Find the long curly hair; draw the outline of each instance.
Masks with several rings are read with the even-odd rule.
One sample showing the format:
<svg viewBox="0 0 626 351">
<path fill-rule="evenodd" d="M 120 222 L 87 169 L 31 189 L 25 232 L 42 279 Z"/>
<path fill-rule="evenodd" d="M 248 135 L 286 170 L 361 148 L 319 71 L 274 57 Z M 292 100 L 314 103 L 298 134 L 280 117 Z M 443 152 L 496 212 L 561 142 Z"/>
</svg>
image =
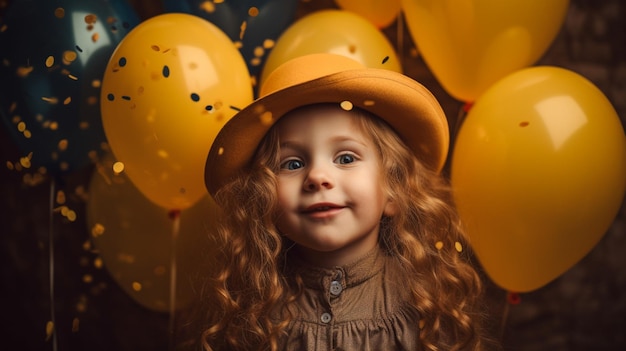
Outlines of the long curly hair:
<svg viewBox="0 0 626 351">
<path fill-rule="evenodd" d="M 403 268 L 415 307 L 422 317 L 419 326 L 415 327 L 425 350 L 481 350 L 483 339 L 480 322 L 482 318 L 479 305 L 482 289 L 481 280 L 471 262 L 467 242 L 451 196 L 451 189 L 445 178 L 422 165 L 413 153 L 384 121 L 365 111 L 354 107 L 353 112 L 360 116 L 360 127 L 365 134 L 370 136 L 380 156 L 385 190 L 398 209 L 393 216 L 382 218 L 379 245 L 398 261 Z M 213 262 L 215 270 L 206 283 L 202 299 L 207 304 L 202 344 L 205 350 L 276 350 L 281 333 L 291 320 L 287 306 L 295 301 L 303 286 L 301 278 L 286 275 L 286 252 L 293 243 L 280 234 L 274 225 L 277 211 L 276 176 L 279 166 L 279 143 L 276 128 L 272 128 L 261 143 L 249 168 L 217 192 L 215 199 L 221 207 L 223 221 L 217 230 L 216 240 L 219 248 Z"/>
</svg>

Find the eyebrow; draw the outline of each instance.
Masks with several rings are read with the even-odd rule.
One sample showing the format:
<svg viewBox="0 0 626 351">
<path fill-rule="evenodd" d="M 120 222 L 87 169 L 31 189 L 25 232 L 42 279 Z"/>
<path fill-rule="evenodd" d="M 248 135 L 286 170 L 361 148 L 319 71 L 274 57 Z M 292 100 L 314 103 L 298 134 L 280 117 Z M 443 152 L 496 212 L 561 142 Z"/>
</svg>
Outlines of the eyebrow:
<svg viewBox="0 0 626 351">
<path fill-rule="evenodd" d="M 348 135 L 339 135 L 329 139 L 329 142 L 337 143 L 348 142 L 354 142 L 367 148 L 366 142 Z M 301 144 L 298 140 L 288 140 L 279 142 L 280 147 L 288 147 L 299 148 Z"/>
</svg>

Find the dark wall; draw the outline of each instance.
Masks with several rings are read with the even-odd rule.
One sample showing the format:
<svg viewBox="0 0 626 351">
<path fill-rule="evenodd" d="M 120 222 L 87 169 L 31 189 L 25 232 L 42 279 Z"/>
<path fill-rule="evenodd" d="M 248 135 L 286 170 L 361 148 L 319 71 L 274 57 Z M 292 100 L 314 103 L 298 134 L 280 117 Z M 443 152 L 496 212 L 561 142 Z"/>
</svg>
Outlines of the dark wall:
<svg viewBox="0 0 626 351">
<path fill-rule="evenodd" d="M 14 159 L 17 151 L 3 131 L 0 137 L 0 224 L 0 335 L 4 345 L 16 345 L 5 349 L 28 350 L 53 350 L 54 336 L 59 350 L 169 350 L 171 338 L 168 332 L 171 321 L 167 314 L 144 308 L 127 295 L 105 269 L 95 269 L 91 263 L 98 258 L 98 253 L 86 246 L 90 239 L 85 216 L 86 188 L 94 169 L 89 167 L 54 180 L 48 179 L 34 186 L 24 184 L 21 174 L 4 167 L 4 161 Z M 520 304 L 507 303 L 507 293 L 487 281 L 494 334 L 501 338 L 505 350 L 626 350 L 626 223 L 626 211 L 623 205 L 613 225 L 594 249 L 583 259 L 560 277 L 540 289 L 521 295 Z M 564 26 L 549 50 L 538 63 L 560 66 L 582 74 L 599 87 L 612 102 L 625 126 L 626 105 L 626 4 L 619 0 L 572 0 Z M 404 62 L 406 74 L 422 82 L 439 98 L 449 118 L 454 121 L 462 104 L 449 96 L 439 85 L 419 57 L 410 56 L 410 35 L 397 29 L 398 23 L 383 31 L 396 44 L 400 32 L 404 37 Z M 66 205 L 77 212 L 77 221 L 70 222 L 59 215 L 50 201 L 50 188 L 66 190 Z M 163 11 L 158 1 L 136 0 L 132 2 L 143 20 Z M 300 2 L 299 16 L 321 8 L 335 7 L 333 0 L 312 0 Z M 54 311 L 57 326 L 56 333 L 46 335 L 46 325 Z"/>
</svg>

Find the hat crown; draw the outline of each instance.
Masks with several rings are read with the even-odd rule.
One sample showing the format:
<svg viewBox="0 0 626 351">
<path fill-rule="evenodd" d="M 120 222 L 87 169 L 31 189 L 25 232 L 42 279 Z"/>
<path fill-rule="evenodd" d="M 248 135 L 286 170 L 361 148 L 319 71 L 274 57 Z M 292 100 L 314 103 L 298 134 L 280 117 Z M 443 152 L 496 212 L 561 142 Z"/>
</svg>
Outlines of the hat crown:
<svg viewBox="0 0 626 351">
<path fill-rule="evenodd" d="M 349 70 L 366 68 L 363 64 L 348 57 L 342 55 L 325 53 L 318 53 L 299 57 L 295 59 L 287 61 L 273 70 L 262 85 L 259 91 L 259 97 L 263 97 L 289 87 L 294 86 L 336 73 Z"/>
</svg>

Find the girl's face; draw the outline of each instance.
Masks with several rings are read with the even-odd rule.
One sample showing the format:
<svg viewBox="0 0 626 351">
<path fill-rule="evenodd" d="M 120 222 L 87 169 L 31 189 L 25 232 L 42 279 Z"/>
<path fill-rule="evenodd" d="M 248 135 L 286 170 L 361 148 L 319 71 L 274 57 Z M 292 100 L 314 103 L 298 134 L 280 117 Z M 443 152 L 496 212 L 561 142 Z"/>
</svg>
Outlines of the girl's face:
<svg viewBox="0 0 626 351">
<path fill-rule="evenodd" d="M 377 246 L 380 220 L 383 214 L 389 215 L 392 207 L 384 191 L 381 164 L 377 151 L 370 137 L 363 132 L 359 125 L 353 112 L 345 111 L 337 106 L 315 105 L 303 108 L 282 119 L 277 125 L 280 144 L 280 169 L 278 175 L 278 199 L 281 212 L 278 217 L 277 226 L 280 231 L 297 244 L 305 258 L 316 264 L 329 267 L 349 263 Z"/>
</svg>

